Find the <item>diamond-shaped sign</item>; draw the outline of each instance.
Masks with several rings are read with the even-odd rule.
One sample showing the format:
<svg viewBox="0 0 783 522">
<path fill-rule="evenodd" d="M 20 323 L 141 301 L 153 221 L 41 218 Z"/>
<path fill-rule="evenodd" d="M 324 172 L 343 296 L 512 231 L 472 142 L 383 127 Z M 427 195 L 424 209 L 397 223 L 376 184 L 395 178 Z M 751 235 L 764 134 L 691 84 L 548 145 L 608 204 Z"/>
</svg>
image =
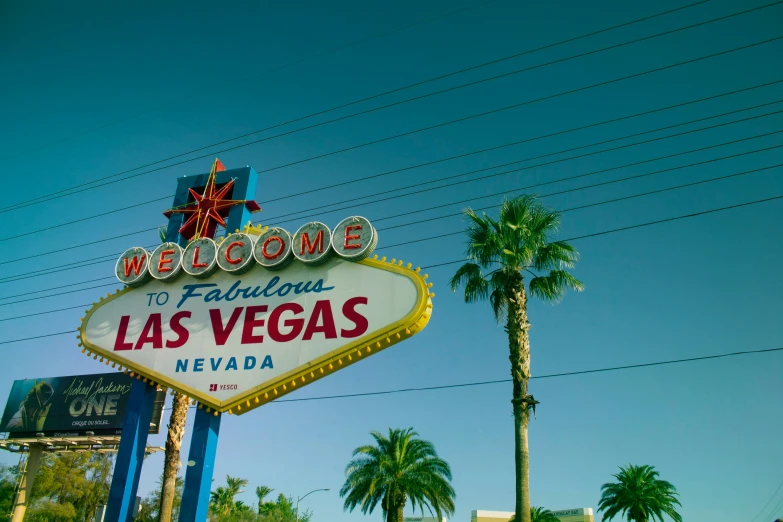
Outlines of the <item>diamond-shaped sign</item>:
<svg viewBox="0 0 783 522">
<path fill-rule="evenodd" d="M 85 350 L 120 365 L 129 372 L 178 391 L 216 410 L 241 414 L 361 360 L 417 333 L 428 323 L 432 306 L 427 285 L 419 272 L 398 265 L 370 259 L 354 262 L 335 258 L 316 266 L 295 262 L 282 270 L 273 271 L 258 265 L 241 275 L 219 270 L 206 279 L 183 273 L 173 281 L 154 279 L 140 287 L 124 289 L 94 305 L 83 320 L 80 332 Z"/>
</svg>

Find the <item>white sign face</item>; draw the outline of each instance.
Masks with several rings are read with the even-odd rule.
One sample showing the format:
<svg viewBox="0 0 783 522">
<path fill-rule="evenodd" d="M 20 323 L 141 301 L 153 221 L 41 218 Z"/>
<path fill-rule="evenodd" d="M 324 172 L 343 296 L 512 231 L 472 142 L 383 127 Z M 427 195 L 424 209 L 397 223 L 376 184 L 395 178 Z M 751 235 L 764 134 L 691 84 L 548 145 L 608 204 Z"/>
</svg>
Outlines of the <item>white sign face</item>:
<svg viewBox="0 0 783 522">
<path fill-rule="evenodd" d="M 322 377 L 417 333 L 428 321 L 431 309 L 427 286 L 418 272 L 385 262 L 366 260 L 356 263 L 334 258 L 319 266 L 294 263 L 279 272 L 256 266 L 240 275 L 220 270 L 206 280 L 184 273 L 173 282 L 154 280 L 139 288 L 128 288 L 94 306 L 85 319 L 80 332 L 86 349 L 165 386 L 169 386 L 217 410 L 242 413 Z"/>
</svg>

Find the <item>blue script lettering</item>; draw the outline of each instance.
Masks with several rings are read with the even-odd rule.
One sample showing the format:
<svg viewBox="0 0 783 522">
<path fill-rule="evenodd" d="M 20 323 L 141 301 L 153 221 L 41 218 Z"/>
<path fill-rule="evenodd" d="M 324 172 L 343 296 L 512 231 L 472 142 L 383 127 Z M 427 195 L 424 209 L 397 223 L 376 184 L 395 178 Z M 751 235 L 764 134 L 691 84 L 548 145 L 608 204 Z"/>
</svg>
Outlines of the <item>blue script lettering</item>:
<svg viewBox="0 0 783 522">
<path fill-rule="evenodd" d="M 264 287 L 256 286 L 241 287 L 241 280 L 237 280 L 225 293 L 215 284 L 190 284 L 182 286 L 184 291 L 176 308 L 180 308 L 189 298 L 203 297 L 204 302 L 232 301 L 238 298 L 247 299 L 255 299 L 261 297 L 285 296 L 291 292 L 295 294 L 310 293 L 319 293 L 334 289 L 334 286 L 324 286 L 323 278 L 316 281 L 303 281 L 292 283 L 286 282 L 279 286 L 280 276 L 274 276 Z M 198 291 L 207 288 L 213 288 L 206 295 Z"/>
</svg>

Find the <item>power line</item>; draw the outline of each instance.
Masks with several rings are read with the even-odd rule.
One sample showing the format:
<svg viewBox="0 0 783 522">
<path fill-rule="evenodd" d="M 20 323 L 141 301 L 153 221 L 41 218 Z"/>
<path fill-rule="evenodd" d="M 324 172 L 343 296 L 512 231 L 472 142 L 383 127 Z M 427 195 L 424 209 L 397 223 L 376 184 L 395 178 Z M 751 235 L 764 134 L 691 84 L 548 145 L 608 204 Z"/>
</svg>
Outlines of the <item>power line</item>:
<svg viewBox="0 0 783 522">
<path fill-rule="evenodd" d="M 531 376 L 530 379 L 537 379 L 556 378 L 606 372 L 685 363 L 694 362 L 745 355 L 755 355 L 775 352 L 783 350 L 782 346 L 781 348 L 742 351 L 713 355 L 636 364 L 632 365 L 619 366 L 542 375 L 538 376 Z M 510 383 L 512 379 L 501 379 L 436 386 L 406 388 L 372 392 L 364 392 L 348 394 L 287 399 L 276 399 L 268 404 L 288 402 L 305 402 L 309 401 L 351 398 L 412 392 L 440 390 Z M 170 406 L 163 410 L 171 410 Z M 190 409 L 196 408 L 191 405 Z"/>
<path fill-rule="evenodd" d="M 706 101 L 779 84 L 782 80 L 776 80 L 732 91 L 725 92 L 671 105 L 585 125 L 529 138 L 457 155 L 384 172 L 348 181 L 278 198 L 262 201 L 262 204 L 290 198 L 295 196 L 319 191 L 343 185 L 372 179 L 457 159 L 548 138 L 609 124 Z M 26 232 L 4 238 L 0 238 L 0 242 L 29 236 L 28 235 L 82 222 L 171 198 L 173 195 L 150 200 L 132 205 L 95 214 L 84 218 L 49 226 L 45 228 Z M 499 167 L 495 166 L 485 169 L 463 173 L 462 175 L 479 172 Z"/>
<path fill-rule="evenodd" d="M 240 84 L 263 75 L 279 71 L 340 50 L 344 49 L 378 38 L 400 32 L 424 24 L 492 3 L 498 0 L 489 0 L 458 9 L 388 31 L 369 36 L 359 40 L 323 51 L 295 61 L 231 82 L 182 98 L 176 101 L 188 100 L 196 98 L 204 94 L 235 85 Z M 121 118 L 80 133 L 44 144 L 36 148 L 5 158 L 7 160 L 44 149 L 50 146 L 65 142 L 70 140 L 150 113 L 165 108 L 168 104 L 151 108 L 126 117 Z M 700 0 L 702 1 L 676 9 L 679 10 L 704 3 L 711 0 Z"/>
<path fill-rule="evenodd" d="M 572 241 L 594 237 L 655 225 L 709 214 L 768 202 L 783 199 L 783 195 L 780 195 L 772 197 L 753 201 L 689 214 L 643 223 L 585 235 L 569 238 L 562 241 Z M 425 269 L 433 268 L 460 263 L 465 263 L 465 258 L 453 261 L 445 262 L 421 267 Z M 424 240 L 429 240 L 436 239 L 441 236 L 435 236 Z M 409 243 L 421 241 L 423 240 L 418 240 L 409 242 Z"/>
<path fill-rule="evenodd" d="M 347 206 L 328 210 L 320 213 L 331 213 L 356 207 L 356 201 L 382 194 L 413 188 L 412 192 L 361 202 L 361 206 L 419 194 L 426 192 L 479 181 L 521 171 L 618 150 L 682 136 L 779 114 L 782 110 L 731 121 L 629 144 L 569 157 L 498 173 L 423 189 L 424 185 L 524 162 L 553 156 L 656 132 L 682 126 L 779 103 L 783 100 L 766 103 L 707 117 L 624 136 L 514 161 L 455 175 L 448 176 L 425 182 L 333 203 L 312 209 L 316 210 L 344 203 L 353 203 Z M 66 247 L 34 254 L 33 257 L 41 257 L 138 234 L 156 230 L 157 226 L 112 236 Z M 700 149 L 698 151 L 778 133 L 783 131 L 769 133 Z M 26 256 L 0 262 L 0 265 L 30 260 L 30 254 Z M 315 215 L 300 216 L 275 223 L 275 225 L 314 216 Z M 679 153 L 641 162 L 633 165 L 681 155 L 686 153 Z M 277 218 L 303 213 L 307 211 L 298 211 L 293 213 L 285 214 Z"/>
<path fill-rule="evenodd" d="M 661 361 L 628 365 L 550 374 L 538 376 L 531 376 L 530 379 L 540 379 L 555 378 L 633 369 L 708 360 L 745 355 L 768 353 L 783 351 L 783 347 L 766 349 L 741 351 L 705 356 Z M 361 397 L 421 391 L 427 391 L 468 387 L 507 383 L 511 383 L 512 379 L 503 379 L 447 385 L 410 388 L 371 392 L 314 397 L 275 400 L 273 403 L 286 402 L 303 402 L 307 401 Z"/>
<path fill-rule="evenodd" d="M 783 195 L 772 197 L 754 201 L 688 214 L 619 228 L 566 239 L 562 241 L 571 241 L 604 235 L 674 221 L 718 212 L 758 204 L 780 199 L 783 199 Z M 408 241 L 389 246 L 400 246 L 428 240 L 439 239 L 445 235 L 441 235 L 420 239 Z M 425 266 L 421 268 L 432 268 L 465 262 L 465 259 Z M 40 338 L 41 336 L 40 336 L 0 342 L 0 344 L 6 344 Z M 45 335 L 42 337 L 60 335 L 73 332 L 62 332 L 58 333 Z M 50 297 L 52 296 L 40 296 L 42 297 L 32 298 L 26 301 Z M 58 295 L 74 292 L 69 291 Z M 18 318 L 25 317 L 20 315 Z M 456 232 L 448 235 L 454 235 Z M 105 287 L 110 285 L 101 285 Z"/>
<path fill-rule="evenodd" d="M 581 205 L 557 211 L 562 214 L 569 212 L 637 198 L 723 180 L 782 167 L 783 163 L 759 168 L 678 185 L 644 192 L 589 204 Z M 564 194 L 576 191 L 630 180 L 689 167 L 727 158 L 720 158 L 715 160 L 711 160 L 694 164 L 618 179 L 578 188 L 564 190 L 540 195 L 541 198 Z M 435 220 L 461 216 L 465 214 L 455 213 L 406 223 L 378 229 L 380 231 L 431 222 Z M 499 208 L 499 205 L 491 205 L 473 210 L 485 211 Z M 441 234 L 437 237 L 456 235 L 465 231 L 463 230 Z M 409 243 L 405 242 L 386 246 L 381 248 L 391 248 Z M 421 240 L 412 240 L 416 242 L 424 241 L 432 238 L 426 238 Z M 765 150 L 783 147 L 781 146 L 771 147 Z"/>
<path fill-rule="evenodd" d="M 660 157 L 649 159 L 609 168 L 557 179 L 530 185 L 518 187 L 480 197 L 454 201 L 436 206 L 429 206 L 425 208 L 374 219 L 375 223 L 388 219 L 395 218 L 459 204 L 519 191 L 556 183 L 559 183 L 585 177 L 638 165 L 691 153 L 698 152 L 722 146 L 733 144 L 768 135 L 768 134 L 764 134 L 704 147 Z M 781 147 L 778 145 L 710 159 L 651 172 L 585 186 L 547 194 L 542 197 L 545 197 L 562 194 L 635 179 L 672 171 L 698 166 L 766 151 Z M 7 282 L 12 282 L 28 278 L 36 277 L 54 272 L 78 268 L 83 265 L 55 270 L 43 269 L 29 275 L 19 274 L 16 279 L 0 281 L 0 284 Z M 432 221 L 434 219 L 441 219 L 458 215 L 460 214 L 450 214 L 450 215 L 435 217 L 379 229 L 379 231 Z M 758 169 L 737 174 L 715 178 L 706 181 L 714 181 L 758 171 L 774 167 L 766 167 L 763 169 Z M 672 188 L 645 193 L 641 195 L 644 195 L 672 190 Z M 84 266 L 99 263 L 104 261 L 95 261 L 86 263 Z M 83 284 L 96 281 L 98 280 L 87 280 L 77 284 Z M 61 287 L 48 288 L 48 290 L 52 290 L 73 285 L 65 285 Z M 621 198 L 618 200 L 611 200 L 604 203 L 609 203 L 629 198 Z M 693 184 L 686 184 L 676 188 L 681 188 L 693 185 Z M 84 289 L 79 289 L 64 293 L 78 292 Z M 448 233 L 443 235 L 454 235 L 459 232 Z M 495 206 L 488 206 L 481 209 L 495 208 Z M 400 244 L 381 247 L 384 248 L 389 248 Z M 777 131 L 769 134 L 778 134 L 783 131 Z M 113 286 L 115 284 L 107 284 L 102 287 Z M 34 299 L 46 298 L 51 296 L 43 296 Z M 114 257 L 121 254 L 118 252 L 112 256 Z M 426 240 L 412 240 L 415 242 Z M 596 206 L 596 204 L 591 204 L 590 206 Z M 704 182 L 694 183 L 699 184 Z"/>
<path fill-rule="evenodd" d="M 565 209 L 559 212 L 563 213 L 598 206 L 650 195 L 732 178 L 781 167 L 783 163 L 770 166 L 712 178 L 632 195 Z M 591 185 L 564 190 L 542 195 L 540 197 L 548 197 L 640 178 L 681 169 L 715 162 L 759 152 L 783 147 L 782 145 L 757 150 L 699 162 L 690 164 L 603 182 Z M 47 298 L 72 293 L 77 293 L 85 290 L 113 286 L 117 286 L 118 281 L 102 285 L 72 290 L 65 292 L 16 301 L 9 303 L 0 303 L 0 306 Z M 379 229 L 379 231 L 430 222 L 439 219 L 460 216 L 462 213 L 457 213 L 414 221 L 407 223 Z M 391 248 L 417 242 L 432 240 L 434 237 L 430 237 L 384 246 L 380 249 Z M 580 176 L 572 177 L 513 190 L 503 192 L 505 193 L 567 180 Z M 461 234 L 464 230 L 459 230 L 451 232 L 442 233 L 435 237 L 439 238 Z M 65 285 L 61 287 L 54 287 L 38 291 L 43 292 L 74 285 Z M 498 204 L 477 209 L 484 210 L 498 208 Z M 84 284 L 98 280 L 90 280 L 73 284 Z M 397 217 L 420 211 L 415 211 L 390 217 Z M 456 203 L 449 203 L 441 206 L 448 206 Z M 21 297 L 29 294 L 20 294 Z"/>
<path fill-rule="evenodd" d="M 117 280 L 112 276 L 106 276 L 108 277 L 103 277 L 80 282 L 63 285 L 55 287 L 50 287 L 46 289 L 33 291 L 29 291 L 22 294 L 18 294 L 9 296 L 0 297 L 0 301 L 1 300 L 9 299 L 17 297 L 22 297 L 33 294 L 38 293 L 69 287 L 78 285 L 110 279 Z M 84 290 L 87 288 L 75 290 L 77 291 Z"/>
<path fill-rule="evenodd" d="M 635 78 L 673 68 L 720 56 L 783 39 L 783 35 L 770 39 L 709 55 L 630 75 L 566 91 L 531 100 L 468 116 L 426 127 L 353 146 L 270 168 L 258 171 L 259 174 L 277 170 L 346 152 L 434 129 L 513 109 L 532 104 L 608 85 L 629 79 Z"/>
<path fill-rule="evenodd" d="M 4 321 L 8 321 L 22 319 L 40 315 L 45 315 L 53 313 L 75 309 L 84 308 L 89 308 L 93 304 L 87 304 L 79 305 L 40 312 L 37 312 L 14 317 L 4 318 L 0 319 L 0 322 Z"/>
<path fill-rule="evenodd" d="M 53 196 L 98 182 L 116 177 L 144 168 L 227 143 L 282 126 L 374 99 L 449 77 L 495 64 L 531 53 L 561 45 L 616 29 L 689 8 L 706 2 L 705 0 L 678 8 L 582 35 L 537 48 L 525 51 L 452 72 L 364 98 L 294 119 L 230 139 L 215 143 L 131 169 L 57 191 L 25 201 L 0 209 L 0 212 L 6 212 L 30 204 L 36 204 L 49 199 Z M 210 154 L 161 167 L 126 178 L 127 179 L 210 156 L 215 153 Z M 240 147 L 234 147 L 216 153 L 225 152 Z M 255 143 L 251 142 L 240 146 L 242 147 Z"/>
<path fill-rule="evenodd" d="M 781 167 L 783 163 L 759 168 L 678 185 L 598 202 L 559 210 L 560 214 L 569 212 L 675 190 L 742 176 Z M 539 195 L 543 198 L 641 178 L 691 167 L 698 166 L 783 147 L 779 145 L 689 164 L 631 176 L 570 189 Z M 462 213 L 443 215 L 377 229 L 381 231 L 424 223 L 428 223 L 435 220 L 461 216 Z M 549 184 L 556 183 L 594 174 L 595 173 L 584 174 L 504 191 L 499 194 L 505 194 Z M 114 282 L 94 287 L 78 289 L 58 294 L 54 294 L 5 304 L 10 304 L 62 295 L 66 293 L 75 293 L 89 289 L 116 286 L 118 282 Z M 52 287 L 36 292 L 45 292 L 70 286 L 114 278 L 110 277 L 94 279 L 57 287 Z M 396 217 L 470 201 L 470 199 L 388 217 Z M 426 241 L 434 238 L 425 238 L 385 246 L 381 249 L 391 248 L 416 242 Z M 463 230 L 438 234 L 438 238 L 460 234 Z M 474 210 L 483 210 L 496 209 L 499 205 L 491 205 Z M 3 299 L 28 295 L 35 292 L 31 292 L 7 297 Z M 490 196 L 483 196 L 479 199 Z"/>
<path fill-rule="evenodd" d="M 779 114 L 783 111 L 781 110 L 705 127 L 642 141 L 546 162 L 483 176 L 423 189 L 424 185 L 508 166 L 528 161 L 545 158 L 643 135 L 690 124 L 768 105 L 780 103 L 783 99 L 770 103 L 677 124 L 629 135 L 536 156 L 526 158 L 454 175 L 447 176 L 423 182 L 381 192 L 332 203 L 311 209 L 284 214 L 276 219 L 341 204 L 354 202 L 378 195 L 386 194 L 408 189 L 414 189 L 412 192 L 363 202 L 358 205 L 353 205 L 321 211 L 320 214 L 335 212 L 352 208 L 362 205 L 368 205 L 408 196 L 417 195 L 421 193 L 502 176 L 507 174 L 587 157 L 687 135 Z M 315 216 L 316 213 L 275 222 L 275 225 L 301 219 L 305 219 Z M 633 165 L 664 159 L 684 154 L 678 153 L 672 155 L 632 164 Z M 730 142 L 706 148 L 712 148 L 737 142 Z M 757 138 L 751 137 L 739 141 Z M 703 148 L 695 151 L 707 150 Z M 777 131 L 769 135 L 781 132 Z"/>
<path fill-rule="evenodd" d="M 762 514 L 777 495 L 779 491 L 783 488 L 783 481 L 782 481 L 773 494 L 764 506 L 759 512 L 750 522 L 755 522 Z"/>
<path fill-rule="evenodd" d="M 289 167 L 346 152 L 434 129 L 513 109 L 566 95 L 575 93 L 656 72 L 684 65 L 761 45 L 782 39 L 783 35 L 774 38 L 737 48 L 647 71 L 551 95 L 483 112 L 422 128 L 344 148 L 258 171 L 258 173 L 265 173 Z M 166 168 L 213 156 L 217 154 L 241 148 L 265 141 L 271 138 L 265 138 L 217 151 L 163 167 L 125 177 L 119 180 L 108 181 L 103 183 L 64 194 L 56 195 L 37 201 L 21 203 L 17 207 L 0 209 L 1 213 L 67 196 L 130 179 Z"/>
</svg>

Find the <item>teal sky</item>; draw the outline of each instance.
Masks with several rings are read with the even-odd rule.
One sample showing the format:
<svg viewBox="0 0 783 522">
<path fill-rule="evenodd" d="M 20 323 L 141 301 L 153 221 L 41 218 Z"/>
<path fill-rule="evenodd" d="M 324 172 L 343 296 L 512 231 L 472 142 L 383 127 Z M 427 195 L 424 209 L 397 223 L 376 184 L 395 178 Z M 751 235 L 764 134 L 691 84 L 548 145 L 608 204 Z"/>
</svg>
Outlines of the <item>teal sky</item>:
<svg viewBox="0 0 783 522">
<path fill-rule="evenodd" d="M 0 208 L 414 82 L 685 5 L 681 2 L 555 1 L 320 2 L 296 0 L 289 2 L 89 3 L 6 2 L 0 8 L 0 157 L 3 175 Z M 782 40 L 291 166 L 275 167 L 393 135 L 782 36 L 783 4 L 753 13 L 473 86 L 219 154 L 227 168 L 249 165 L 261 172 L 257 194 L 263 223 L 279 223 L 283 214 L 760 105 L 767 105 L 697 123 L 518 165 L 525 166 L 756 116 L 739 123 L 344 210 L 312 213 L 330 225 L 350 214 L 366 215 L 380 230 L 379 253 L 423 266 L 458 260 L 465 244 L 460 235 L 388 248 L 398 243 L 459 231 L 465 224 L 459 216 L 390 229 L 386 227 L 458 213 L 469 199 L 473 207 L 491 206 L 521 187 L 767 134 L 757 138 L 533 189 L 544 194 L 758 150 L 766 150 L 629 181 L 544 198 L 548 206 L 565 209 L 783 163 L 783 122 L 783 83 L 284 200 L 270 200 L 332 184 L 783 79 Z M 783 479 L 783 352 L 658 367 L 534 381 L 531 389 L 541 404 L 530 429 L 532 503 L 554 509 L 597 506 L 601 487 L 622 464 L 651 464 L 680 491 L 684 520 L 753 521 Z M 583 256 L 575 272 L 588 288 L 556 305 L 531 303 L 533 374 L 537 375 L 783 346 L 781 260 L 783 256 L 783 201 L 774 201 L 573 242 Z M 248 415 L 223 419 L 214 484 L 231 474 L 251 481 L 242 499 L 252 502 L 254 486 L 264 484 L 295 497 L 317 488 L 332 488 L 305 499 L 317 521 L 363 520 L 361 513 L 344 513 L 338 493 L 352 449 L 369 441 L 368 431 L 413 426 L 452 466 L 457 495 L 455 521 L 468 522 L 471 510 L 513 510 L 513 439 L 509 384 L 348 399 L 271 404 Z M 209 171 L 210 157 L 0 215 L 3 238 L 24 233 L 24 237 L 0 242 L 0 298 L 111 276 L 114 260 L 8 283 L 4 278 L 156 243 L 157 233 L 148 231 L 42 257 L 37 254 L 165 224 L 166 199 L 60 228 L 55 225 L 173 194 L 177 177 Z M 507 341 L 486 305 L 466 305 L 446 288 L 455 265 L 428 270 L 436 294 L 433 318 L 423 334 L 290 396 L 300 398 L 508 378 Z M 568 238 L 783 195 L 783 169 L 773 169 L 563 214 L 561 238 Z M 235 142 L 240 144 L 339 116 L 764 5 L 756 0 L 712 0 L 672 14 L 414 88 Z M 1 345 L 0 401 L 15 379 L 105 371 L 105 367 L 81 356 L 70 335 Z M 82 309 L 0 322 L 1 341 L 76 329 Z M 109 286 L 0 307 L 0 319 L 90 303 L 116 286 Z M 162 455 L 146 460 L 140 490 L 146 495 L 162 470 Z M 783 517 L 783 490 L 756 521 Z M 305 212 L 282 224 L 291 231 L 310 219 Z M 15 463 L 14 455 L 2 453 L 0 462 Z M 154 436 L 149 443 L 163 446 L 165 436 Z M 97 286 L 101 281 L 50 292 Z"/>
</svg>

